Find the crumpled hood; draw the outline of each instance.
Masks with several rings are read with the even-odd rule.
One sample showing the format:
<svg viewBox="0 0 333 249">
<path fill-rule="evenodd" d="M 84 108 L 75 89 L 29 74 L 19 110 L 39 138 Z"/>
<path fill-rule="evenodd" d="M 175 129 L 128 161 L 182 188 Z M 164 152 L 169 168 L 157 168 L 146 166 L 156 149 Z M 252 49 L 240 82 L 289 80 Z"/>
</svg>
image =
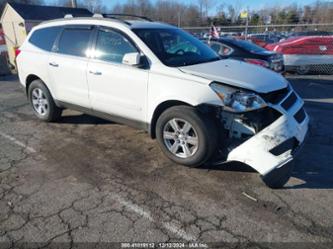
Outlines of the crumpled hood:
<svg viewBox="0 0 333 249">
<path fill-rule="evenodd" d="M 247 89 L 260 93 L 266 93 L 282 89 L 288 86 L 288 81 L 281 75 L 270 70 L 265 68 L 240 61 L 229 59 L 225 59 L 227 60 L 222 60 L 195 65 L 181 67 L 179 68 L 182 72 L 205 78 L 209 80 L 227 84 L 229 85 Z"/>
</svg>

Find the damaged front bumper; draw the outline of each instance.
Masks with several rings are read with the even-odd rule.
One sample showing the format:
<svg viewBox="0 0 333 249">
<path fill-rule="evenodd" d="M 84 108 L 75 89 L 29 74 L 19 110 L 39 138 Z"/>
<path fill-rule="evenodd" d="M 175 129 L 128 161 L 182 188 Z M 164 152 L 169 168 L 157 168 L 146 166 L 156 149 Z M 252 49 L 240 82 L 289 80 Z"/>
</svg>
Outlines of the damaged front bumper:
<svg viewBox="0 0 333 249">
<path fill-rule="evenodd" d="M 294 159 L 295 153 L 302 145 L 308 132 L 309 122 L 309 117 L 304 109 L 304 102 L 290 87 L 287 93 L 280 99 L 273 104 L 269 104 L 269 108 L 273 109 L 281 114 L 277 119 L 261 130 L 249 138 L 244 142 L 229 152 L 227 156 L 227 161 L 238 161 L 247 164 L 264 176 L 277 169 L 289 164 Z"/>
</svg>

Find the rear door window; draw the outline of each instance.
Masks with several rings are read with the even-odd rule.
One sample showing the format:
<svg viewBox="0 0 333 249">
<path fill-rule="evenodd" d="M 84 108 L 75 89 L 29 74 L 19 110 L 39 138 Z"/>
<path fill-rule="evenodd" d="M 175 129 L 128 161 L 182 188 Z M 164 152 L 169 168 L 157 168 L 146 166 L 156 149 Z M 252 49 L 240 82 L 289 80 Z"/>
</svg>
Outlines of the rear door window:
<svg viewBox="0 0 333 249">
<path fill-rule="evenodd" d="M 71 55 L 75 56 L 86 57 L 89 44 L 90 38 L 92 32 L 90 28 L 65 28 L 62 33 L 58 43 L 57 52 L 63 54 Z"/>
<path fill-rule="evenodd" d="M 39 48 L 47 51 L 51 51 L 54 43 L 61 29 L 61 27 L 48 27 L 50 28 L 45 28 L 39 29 L 33 32 L 33 33 L 29 39 L 29 42 Z"/>
</svg>

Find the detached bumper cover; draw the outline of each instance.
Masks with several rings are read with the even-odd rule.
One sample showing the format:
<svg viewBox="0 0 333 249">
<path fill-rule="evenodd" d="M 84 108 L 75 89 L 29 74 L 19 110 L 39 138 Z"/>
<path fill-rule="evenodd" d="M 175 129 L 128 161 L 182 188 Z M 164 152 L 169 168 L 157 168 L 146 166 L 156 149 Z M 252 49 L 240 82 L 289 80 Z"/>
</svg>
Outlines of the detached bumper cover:
<svg viewBox="0 0 333 249">
<path fill-rule="evenodd" d="M 273 170 L 281 167 L 291 162 L 294 158 L 295 152 L 303 143 L 308 132 L 309 118 L 303 107 L 304 103 L 302 99 L 292 90 L 277 104 L 269 106 L 284 114 L 270 125 L 231 151 L 228 155 L 227 161 L 240 161 L 252 167 L 262 175 L 266 175 Z M 296 94 L 295 103 L 286 105 L 287 101 L 290 101 L 291 96 Z"/>
</svg>

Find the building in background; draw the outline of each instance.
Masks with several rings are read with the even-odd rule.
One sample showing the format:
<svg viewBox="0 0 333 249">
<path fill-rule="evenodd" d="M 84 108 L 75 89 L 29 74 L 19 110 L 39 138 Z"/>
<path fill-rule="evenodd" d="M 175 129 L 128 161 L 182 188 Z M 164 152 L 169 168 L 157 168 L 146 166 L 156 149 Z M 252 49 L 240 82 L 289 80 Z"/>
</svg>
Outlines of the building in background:
<svg viewBox="0 0 333 249">
<path fill-rule="evenodd" d="M 70 14 L 75 17 L 79 17 L 92 16 L 92 13 L 86 9 L 80 8 L 57 7 L 53 6 L 47 6 L 31 5 L 15 3 L 7 3 L 3 11 L 1 18 L 1 22 L 2 26 L 7 47 L 9 62 L 10 65 L 15 68 L 15 49 L 21 46 L 25 39 L 27 35 L 33 27 L 40 23 L 44 21 L 55 19 L 62 18 L 66 15 Z"/>
</svg>

